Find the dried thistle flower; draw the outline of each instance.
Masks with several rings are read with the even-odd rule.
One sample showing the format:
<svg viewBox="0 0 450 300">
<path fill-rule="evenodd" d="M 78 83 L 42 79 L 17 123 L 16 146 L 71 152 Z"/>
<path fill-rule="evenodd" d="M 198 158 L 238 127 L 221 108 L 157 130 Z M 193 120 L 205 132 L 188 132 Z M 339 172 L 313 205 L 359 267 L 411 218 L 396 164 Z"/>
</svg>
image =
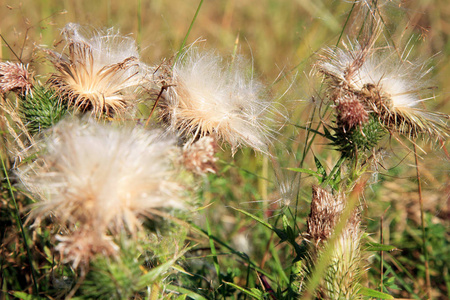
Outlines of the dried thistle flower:
<svg viewBox="0 0 450 300">
<path fill-rule="evenodd" d="M 82 226 L 68 235 L 57 235 L 58 244 L 55 248 L 55 250 L 61 253 L 62 261 L 71 263 L 74 268 L 87 265 L 92 258 L 100 254 L 106 257 L 116 256 L 119 247 L 112 241 L 111 237 L 100 233 L 97 229 L 90 226 Z"/>
<path fill-rule="evenodd" d="M 41 150 L 40 158 L 33 163 L 19 168 L 18 175 L 27 190 L 39 199 L 31 213 L 31 217 L 38 220 L 51 214 L 61 223 L 76 232 L 68 237 L 59 238 L 65 244 L 58 249 L 67 255 L 72 255 L 68 259 L 75 262 L 81 260 L 76 257 L 85 257 L 99 249 L 110 249 L 107 234 L 116 235 L 124 231 L 134 234 L 141 225 L 140 215 L 151 215 L 151 210 L 158 208 L 176 207 L 181 208 L 184 204 L 180 195 L 181 187 L 175 180 L 173 171 L 170 166 L 169 156 L 174 143 L 172 139 L 161 139 L 158 133 L 145 131 L 140 128 L 131 129 L 114 127 L 97 123 L 73 120 L 62 122 L 54 127 L 40 146 Z M 85 234 L 83 247 L 78 247 L 74 239 L 78 239 Z"/>
<path fill-rule="evenodd" d="M 31 73 L 28 70 L 28 65 L 24 65 L 20 63 L 6 62 L 0 62 L 0 93 L 4 94 L 11 91 L 18 93 L 20 95 L 24 95 L 29 94 L 33 85 Z"/>
<path fill-rule="evenodd" d="M 319 186 L 313 186 L 311 206 L 311 210 L 307 222 L 307 232 L 310 241 L 314 242 L 315 246 L 318 247 L 330 237 L 334 231 L 334 229 L 344 208 L 343 195 L 334 195 Z"/>
<path fill-rule="evenodd" d="M 449 130 L 447 125 L 448 115 L 428 111 L 420 106 L 422 102 L 433 98 L 433 96 L 421 98 L 427 89 L 425 78 L 430 70 L 425 68 L 423 64 L 418 64 L 408 60 L 408 50 L 399 58 L 396 51 L 392 51 L 388 48 L 373 48 L 373 41 L 363 46 L 357 43 L 347 46 L 343 49 L 329 49 L 325 51 L 325 55 L 317 64 L 318 70 L 328 79 L 331 98 L 338 106 L 346 97 L 357 98 L 364 110 L 359 109 L 353 113 L 360 111 L 364 114 L 368 112 L 377 115 L 380 122 L 385 128 L 404 135 L 409 138 L 413 138 L 419 135 L 441 138 L 449 135 Z M 359 119 L 359 115 L 352 118 Z"/>
<path fill-rule="evenodd" d="M 124 113 L 128 109 L 136 104 L 136 94 L 142 79 L 142 65 L 139 61 L 139 56 L 135 42 L 132 38 L 119 35 L 112 28 L 104 32 L 97 32 L 88 37 L 81 26 L 73 23 L 68 23 L 62 32 L 67 43 L 68 54 L 60 54 L 48 51 L 50 59 L 58 73 L 53 74 L 49 80 L 50 85 L 58 92 L 62 100 L 82 111 L 91 111 L 94 115 L 98 116 L 104 113 L 108 115 Z"/>
<path fill-rule="evenodd" d="M 204 136 L 194 143 L 192 144 L 186 144 L 183 149 L 183 158 L 182 156 L 183 165 L 189 170 L 199 175 L 203 175 L 209 172 L 212 173 L 216 173 L 217 169 L 215 164 L 218 159 L 215 155 L 217 146 L 214 138 L 210 136 Z"/>
<path fill-rule="evenodd" d="M 359 101 L 356 95 L 352 94 L 348 94 L 350 95 L 345 95 L 338 100 L 336 105 L 337 115 L 337 120 L 338 126 L 343 128 L 343 130 L 348 131 L 352 129 L 357 127 L 361 128 L 365 124 L 367 123 L 369 116 L 367 109 L 364 104 Z"/>
<path fill-rule="evenodd" d="M 249 146 L 258 151 L 266 152 L 271 136 L 270 131 L 266 124 L 271 104 L 263 95 L 263 86 L 249 75 L 243 62 L 237 59 L 232 66 L 225 65 L 220 57 L 210 52 L 201 52 L 191 49 L 177 62 L 173 66 L 172 71 L 162 70 L 162 76 L 165 80 L 167 91 L 163 94 L 163 98 L 160 102 L 161 120 L 167 124 L 170 130 L 178 133 L 191 143 L 202 137 L 214 134 L 218 139 L 231 145 L 233 153 L 242 145 Z"/>
<path fill-rule="evenodd" d="M 363 299 L 359 292 L 360 287 L 359 282 L 363 269 L 361 247 L 362 230 L 360 228 L 361 224 L 359 209 L 355 209 L 352 213 L 338 237 L 331 254 L 331 261 L 328 267 L 319 291 L 325 299 Z M 310 252 L 310 260 L 306 262 L 304 272 L 307 277 L 313 270 L 317 258 L 321 256 L 321 252 L 328 240 L 335 232 L 335 228 L 340 219 L 342 213 L 346 206 L 346 199 L 344 194 L 340 193 L 334 194 L 318 186 L 313 186 L 312 200 L 311 205 L 311 211 L 307 221 L 307 238 L 312 245 Z"/>
</svg>

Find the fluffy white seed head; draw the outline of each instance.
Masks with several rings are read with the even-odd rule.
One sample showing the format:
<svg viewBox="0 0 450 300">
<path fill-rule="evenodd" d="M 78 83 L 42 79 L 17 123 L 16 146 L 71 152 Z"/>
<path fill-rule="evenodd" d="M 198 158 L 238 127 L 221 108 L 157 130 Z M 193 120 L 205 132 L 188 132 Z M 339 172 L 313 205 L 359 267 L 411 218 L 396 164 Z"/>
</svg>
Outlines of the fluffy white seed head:
<svg viewBox="0 0 450 300">
<path fill-rule="evenodd" d="M 62 32 L 67 43 L 65 54 L 60 54 L 48 51 L 51 60 L 58 72 L 50 78 L 49 83 L 60 94 L 62 101 L 66 101 L 78 109 L 84 111 L 88 110 L 97 116 L 103 113 L 110 114 L 120 114 L 136 104 L 136 94 L 141 83 L 144 72 L 142 72 L 144 66 L 139 60 L 139 56 L 135 42 L 132 38 L 119 35 L 119 33 L 111 28 L 103 32 L 99 31 L 92 33 L 77 24 L 68 23 Z"/>
<path fill-rule="evenodd" d="M 60 122 L 42 143 L 38 160 L 30 165 L 19 168 L 18 174 L 25 187 L 39 199 L 31 214 L 32 217 L 40 217 L 52 214 L 64 224 L 72 225 L 85 224 L 101 233 L 126 231 L 133 232 L 140 226 L 139 216 L 154 208 L 183 207 L 183 202 L 180 196 L 180 185 L 175 181 L 169 158 L 174 143 L 174 139 L 160 138 L 158 132 L 149 132 L 139 128 L 131 129 L 74 120 Z"/>
<path fill-rule="evenodd" d="M 319 71 L 324 74 L 329 81 L 333 101 L 338 104 L 341 99 L 350 95 L 359 98 L 360 102 L 379 116 L 380 122 L 388 128 L 410 137 L 414 137 L 421 133 L 437 137 L 448 136 L 448 129 L 447 124 L 448 116 L 438 113 L 427 111 L 423 106 L 422 102 L 433 98 L 433 96 L 426 95 L 428 83 L 426 79 L 430 69 L 425 68 L 424 64 L 419 64 L 408 60 L 409 52 L 405 51 L 400 58 L 397 52 L 389 48 L 381 48 L 375 49 L 371 46 L 362 46 L 357 43 L 349 44 L 343 49 L 327 49 L 324 56 L 317 64 Z"/>
<path fill-rule="evenodd" d="M 161 119 L 166 122 L 171 130 L 178 133 L 192 142 L 204 136 L 211 135 L 216 135 L 218 139 L 231 145 L 233 152 L 242 145 L 249 146 L 258 151 L 265 152 L 270 141 L 270 131 L 267 125 L 268 114 L 271 109 L 271 102 L 266 99 L 262 85 L 254 79 L 242 60 L 236 59 L 232 65 L 225 64 L 219 56 L 211 52 L 201 52 L 195 49 L 189 51 L 174 65 L 170 76 L 169 87 L 160 106 L 161 110 Z"/>
</svg>

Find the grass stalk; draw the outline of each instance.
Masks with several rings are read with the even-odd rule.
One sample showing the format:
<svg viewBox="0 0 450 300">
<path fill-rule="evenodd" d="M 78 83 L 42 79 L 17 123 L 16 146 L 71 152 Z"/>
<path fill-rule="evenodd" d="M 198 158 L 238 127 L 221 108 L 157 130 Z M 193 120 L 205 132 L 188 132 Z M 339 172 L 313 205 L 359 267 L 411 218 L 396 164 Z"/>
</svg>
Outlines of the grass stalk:
<svg viewBox="0 0 450 300">
<path fill-rule="evenodd" d="M 199 13 L 200 10 L 204 1 L 205 0 L 200 0 L 200 1 L 195 14 L 190 25 L 186 34 L 183 40 L 176 57 L 175 60 L 176 63 L 182 54 L 183 53 L 183 49 L 185 46 L 188 38 Z"/>
<path fill-rule="evenodd" d="M 11 184 L 3 157 L 0 154 L 0 158 L 2 163 L 2 167 L 4 172 L 5 178 L 7 182 L 9 191 L 14 205 L 15 210 L 15 214 L 16 220 L 20 228 L 21 233 L 24 243 L 25 248 L 27 253 L 27 257 L 29 261 L 31 271 L 31 275 L 33 283 L 33 289 L 35 296 L 38 296 L 38 287 L 36 277 L 36 273 L 33 266 L 33 261 L 31 256 L 31 252 L 27 241 L 27 237 L 23 227 L 22 221 L 21 221 L 18 207 Z"/>
<path fill-rule="evenodd" d="M 142 36 L 142 0 L 137 0 L 138 4 L 137 11 L 137 37 L 136 41 L 139 49 L 141 48 Z"/>
<path fill-rule="evenodd" d="M 384 273 L 383 268 L 384 268 L 383 264 L 384 258 L 384 251 L 381 250 L 380 253 L 380 291 L 383 292 L 383 277 Z M 383 222 L 384 216 L 381 216 L 380 221 L 380 243 L 382 246 L 384 242 L 383 237 Z"/>
<path fill-rule="evenodd" d="M 414 143 L 414 152 L 416 172 L 418 188 L 418 192 L 420 208 L 421 229 L 422 231 L 422 239 L 424 258 L 425 262 L 424 262 L 426 281 L 426 291 L 428 299 L 431 299 L 431 284 L 429 268 L 429 260 L 426 241 L 427 240 L 425 226 L 424 214 L 423 201 L 421 183 L 421 179 L 419 167 L 418 162 L 417 148 Z"/>
<path fill-rule="evenodd" d="M 220 270 L 220 266 L 218 260 L 217 252 L 215 247 L 214 240 L 212 237 L 212 234 L 208 218 L 205 218 L 205 219 L 207 230 L 209 241 L 211 252 L 213 259 L 214 266 L 220 283 L 222 283 L 222 280 Z"/>
</svg>

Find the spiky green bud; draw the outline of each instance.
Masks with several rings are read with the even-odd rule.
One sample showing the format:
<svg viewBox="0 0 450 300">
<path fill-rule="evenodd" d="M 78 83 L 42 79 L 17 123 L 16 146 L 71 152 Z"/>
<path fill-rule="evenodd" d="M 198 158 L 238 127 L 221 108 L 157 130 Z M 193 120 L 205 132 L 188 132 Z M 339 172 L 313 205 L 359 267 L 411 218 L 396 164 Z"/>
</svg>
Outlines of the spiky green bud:
<svg viewBox="0 0 450 300">
<path fill-rule="evenodd" d="M 332 144 L 341 152 L 343 156 L 349 158 L 354 157 L 356 153 L 367 150 L 371 150 L 377 146 L 380 140 L 384 137 L 387 132 L 380 122 L 376 115 L 369 115 L 368 121 L 361 126 L 356 126 L 348 130 L 346 130 L 344 126 L 340 126 L 339 122 L 337 122 L 337 126 L 333 128 L 335 132 L 332 137 Z"/>
<path fill-rule="evenodd" d="M 36 134 L 45 129 L 49 128 L 57 123 L 62 119 L 67 112 L 67 106 L 60 102 L 54 90 L 45 87 L 41 85 L 35 85 L 31 93 L 29 93 L 21 98 L 20 115 L 24 124 L 25 124 L 32 135 Z"/>
</svg>

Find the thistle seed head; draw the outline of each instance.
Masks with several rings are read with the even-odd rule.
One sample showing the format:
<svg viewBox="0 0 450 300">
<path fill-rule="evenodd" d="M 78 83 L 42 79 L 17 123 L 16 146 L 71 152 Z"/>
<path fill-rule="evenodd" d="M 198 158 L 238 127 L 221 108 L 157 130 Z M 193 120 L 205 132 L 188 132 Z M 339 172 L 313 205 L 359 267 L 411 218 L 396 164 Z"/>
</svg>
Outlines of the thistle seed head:
<svg viewBox="0 0 450 300">
<path fill-rule="evenodd" d="M 343 49 L 328 49 L 317 65 L 318 70 L 323 74 L 328 81 L 332 101 L 338 104 L 345 98 L 356 98 L 366 108 L 365 110 L 378 116 L 379 122 L 387 129 L 401 134 L 409 138 L 413 138 L 419 135 L 441 138 L 449 135 L 449 129 L 447 125 L 448 119 L 447 115 L 429 111 L 423 108 L 423 102 L 435 97 L 423 95 L 428 91 L 426 78 L 430 70 L 423 65 L 408 60 L 408 50 L 402 57 L 398 57 L 397 52 L 388 48 L 373 48 L 373 43 L 363 46 L 357 43 L 347 46 Z M 359 110 L 364 114 L 363 110 Z"/>
<path fill-rule="evenodd" d="M 314 242 L 315 245 L 318 246 L 328 239 L 332 234 L 342 212 L 344 208 L 343 196 L 341 195 L 334 196 L 329 192 L 318 186 L 313 186 L 311 208 L 310 214 L 307 220 L 307 231 L 310 241 Z"/>
<path fill-rule="evenodd" d="M 225 65 L 220 57 L 213 53 L 190 50 L 173 66 L 171 74 L 166 81 L 168 88 L 160 104 L 161 120 L 167 124 L 170 130 L 176 132 L 191 143 L 204 136 L 215 135 L 219 141 L 226 142 L 231 145 L 233 153 L 242 145 L 249 146 L 260 152 L 266 152 L 271 136 L 269 127 L 266 125 L 271 108 L 271 102 L 264 97 L 263 86 L 251 77 L 246 75 L 246 67 L 238 58 L 232 66 Z"/>
<path fill-rule="evenodd" d="M 319 289 L 323 298 L 328 299 L 361 299 L 359 282 L 364 269 L 361 248 L 361 244 L 362 232 L 360 228 L 361 221 L 359 210 L 357 207 L 350 216 L 344 228 L 337 238 L 335 245 L 331 245 L 332 247 L 331 260 Z M 306 261 L 304 272 L 307 276 L 311 273 L 314 268 L 315 260 L 320 257 L 325 244 L 335 232 L 335 228 L 339 221 L 342 213 L 346 205 L 346 199 L 344 194 L 334 194 L 318 186 L 313 186 L 313 190 L 311 206 L 311 211 L 307 221 L 308 228 L 307 231 L 309 241 L 313 244 L 309 254 L 309 260 Z"/>
<path fill-rule="evenodd" d="M 82 250 L 83 253 L 96 252 L 97 246 L 95 236 L 100 237 L 127 232 L 134 236 L 140 227 L 142 215 L 151 216 L 151 212 L 160 208 L 183 208 L 185 203 L 181 195 L 182 189 L 175 178 L 169 158 L 174 145 L 174 139 L 161 138 L 158 132 L 149 132 L 139 128 L 115 128 L 111 125 L 102 125 L 92 121 L 66 120 L 61 122 L 53 128 L 39 146 L 41 150 L 36 161 L 19 168 L 18 175 L 25 188 L 38 200 L 31 212 L 30 217 L 38 220 L 51 214 L 63 225 L 76 231 L 65 240 L 64 252 L 75 252 L 71 240 L 72 236 L 87 237 L 83 240 L 87 248 L 91 243 L 94 250 Z M 97 238 L 103 245 L 106 240 Z M 102 245 L 97 249 L 104 249 Z"/>
<path fill-rule="evenodd" d="M 88 37 L 88 33 L 78 24 L 68 23 L 62 32 L 67 44 L 65 54 L 60 54 L 47 50 L 51 61 L 58 72 L 52 75 L 48 82 L 59 93 L 61 100 L 84 112 L 88 111 L 97 116 L 104 114 L 110 115 L 117 114 L 122 114 L 134 106 L 137 100 L 136 94 L 141 83 L 143 66 L 139 61 L 139 56 L 136 45 L 133 39 L 120 35 L 112 29 L 102 32 L 97 32 Z"/>
</svg>

